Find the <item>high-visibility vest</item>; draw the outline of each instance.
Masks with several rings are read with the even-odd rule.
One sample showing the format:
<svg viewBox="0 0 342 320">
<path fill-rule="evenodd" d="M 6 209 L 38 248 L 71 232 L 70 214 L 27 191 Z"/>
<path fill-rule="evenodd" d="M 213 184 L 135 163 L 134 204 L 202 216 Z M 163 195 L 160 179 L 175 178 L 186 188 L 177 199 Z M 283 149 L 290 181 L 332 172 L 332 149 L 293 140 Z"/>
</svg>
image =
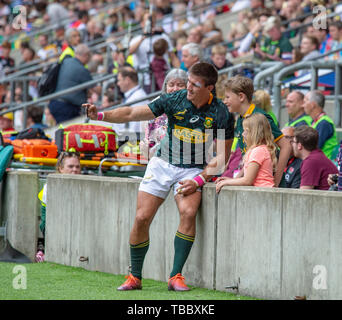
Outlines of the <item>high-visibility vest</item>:
<svg viewBox="0 0 342 320">
<path fill-rule="evenodd" d="M 300 117 L 291 123 L 287 122 L 284 127 L 289 127 L 287 126 L 295 127 L 297 123 L 304 121 L 305 121 L 308 126 L 311 126 L 312 120 L 313 119 L 309 116 L 304 114 L 304 115 Z"/>
<path fill-rule="evenodd" d="M 323 115 L 319 120 L 311 125 L 314 129 L 316 129 L 319 123 L 324 120 L 330 123 L 333 127 L 333 135 L 327 140 L 325 142 L 322 148 L 323 153 L 330 159 L 333 160 L 334 155 L 333 154 L 338 144 L 336 133 L 336 131 L 334 123 L 327 115 Z"/>
<path fill-rule="evenodd" d="M 75 55 L 75 53 L 72 47 L 68 46 L 62 53 L 59 58 L 59 62 L 62 62 L 64 58 L 68 55 L 72 57 L 76 56 Z"/>
</svg>

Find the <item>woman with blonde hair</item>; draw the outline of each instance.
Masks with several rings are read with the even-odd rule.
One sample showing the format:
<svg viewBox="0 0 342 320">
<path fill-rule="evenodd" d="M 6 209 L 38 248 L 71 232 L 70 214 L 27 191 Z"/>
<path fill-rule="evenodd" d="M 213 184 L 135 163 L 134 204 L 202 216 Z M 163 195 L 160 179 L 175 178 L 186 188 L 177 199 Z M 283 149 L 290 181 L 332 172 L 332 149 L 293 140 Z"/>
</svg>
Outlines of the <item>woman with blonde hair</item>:
<svg viewBox="0 0 342 320">
<path fill-rule="evenodd" d="M 216 191 L 218 194 L 223 186 L 247 186 L 270 187 L 274 187 L 274 179 L 273 174 L 275 171 L 277 162 L 276 153 L 276 147 L 269 122 L 263 114 L 259 113 L 255 113 L 245 118 L 243 122 L 243 137 L 247 146 L 246 153 L 243 159 L 243 170 L 240 171 L 236 178 L 221 177 L 216 180 Z"/>
<path fill-rule="evenodd" d="M 253 95 L 253 101 L 252 101 L 255 105 L 257 107 L 263 110 L 269 114 L 272 118 L 275 123 L 279 126 L 279 123 L 275 115 L 272 110 L 271 98 L 268 92 L 264 90 L 256 90 Z"/>
</svg>

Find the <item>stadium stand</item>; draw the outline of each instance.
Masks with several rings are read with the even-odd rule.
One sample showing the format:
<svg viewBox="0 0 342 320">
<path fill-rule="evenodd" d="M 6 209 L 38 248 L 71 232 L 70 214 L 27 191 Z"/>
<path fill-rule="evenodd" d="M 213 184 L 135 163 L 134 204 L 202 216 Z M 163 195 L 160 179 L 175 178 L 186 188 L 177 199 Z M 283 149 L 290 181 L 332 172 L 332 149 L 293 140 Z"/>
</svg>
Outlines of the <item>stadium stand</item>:
<svg viewBox="0 0 342 320">
<path fill-rule="evenodd" d="M 140 23 L 145 11 L 153 12 L 157 17 L 156 28 L 166 30 L 176 50 L 177 38 L 186 37 L 194 26 L 202 36 L 201 45 L 204 49 L 206 61 L 210 59 L 211 48 L 218 43 L 227 48 L 227 59 L 234 64 L 231 68 L 220 70 L 220 74 L 232 75 L 238 73 L 254 78 L 256 87 L 262 87 L 272 95 L 273 108 L 281 125 L 287 121 L 282 113 L 286 92 L 292 89 L 321 89 L 326 93 L 329 106 L 333 104 L 332 115 L 338 128 L 341 124 L 340 111 L 340 82 L 336 74 L 340 68 L 342 35 L 333 34 L 336 39 L 332 47 L 332 26 L 342 19 L 337 1 L 326 1 L 320 12 L 314 9 L 323 4 L 317 0 L 300 2 L 293 0 L 269 1 L 217 1 L 195 0 L 179 1 L 151 1 L 151 6 L 146 6 L 146 1 L 99 1 L 58 1 L 55 9 L 49 2 L 41 1 L 37 3 L 30 1 L 22 2 L 26 10 L 27 23 L 25 30 L 16 30 L 13 25 L 21 11 L 5 1 L 0 19 L 1 30 L 0 43 L 10 42 L 11 46 L 10 56 L 14 59 L 16 65 L 6 68 L 6 59 L 1 57 L 3 75 L 0 79 L 1 94 L 0 115 L 9 109 L 15 112 L 15 123 L 19 129 L 24 129 L 25 108 L 35 103 L 46 108 L 50 100 L 37 95 L 37 82 L 43 70 L 56 61 L 66 46 L 65 35 L 70 28 L 78 29 L 83 34 L 82 38 L 92 52 L 92 58 L 88 67 L 94 79 L 99 80 L 95 90 L 89 90 L 89 102 L 101 105 L 103 97 L 108 91 L 114 92 L 114 107 L 120 104 L 122 97 L 116 85 L 116 78 L 114 68 L 112 78 L 108 77 L 108 66 L 113 64 L 112 51 L 122 51 L 125 56 L 125 63 L 137 68 L 128 52 L 130 42 L 133 37 L 143 33 Z M 264 46 L 267 34 L 262 28 L 270 17 L 279 17 L 281 24 L 281 36 L 289 39 L 293 47 L 293 52 L 286 57 L 286 66 L 261 60 L 257 49 L 278 51 L 277 47 Z M 304 35 L 316 36 L 319 41 L 321 56 L 316 57 L 299 78 L 295 72 L 300 69 L 300 43 Z M 21 54 L 28 46 L 37 52 L 41 49 L 52 51 L 46 59 L 39 58 L 20 64 Z M 49 16 L 49 9 L 69 13 L 57 22 Z M 291 66 L 292 73 L 275 83 L 275 79 L 279 70 L 283 71 L 287 66 Z M 333 60 L 328 69 L 320 67 L 320 59 Z M 41 35 L 49 40 L 43 48 L 39 41 Z M 318 34 L 317 26 L 326 31 L 324 37 Z M 85 11 L 86 20 L 79 19 Z M 138 72 L 151 72 L 147 69 Z M 319 77 L 313 77 L 316 72 Z M 309 75 L 313 69 L 313 76 Z M 328 49 L 332 50 L 329 55 Z"/>
</svg>

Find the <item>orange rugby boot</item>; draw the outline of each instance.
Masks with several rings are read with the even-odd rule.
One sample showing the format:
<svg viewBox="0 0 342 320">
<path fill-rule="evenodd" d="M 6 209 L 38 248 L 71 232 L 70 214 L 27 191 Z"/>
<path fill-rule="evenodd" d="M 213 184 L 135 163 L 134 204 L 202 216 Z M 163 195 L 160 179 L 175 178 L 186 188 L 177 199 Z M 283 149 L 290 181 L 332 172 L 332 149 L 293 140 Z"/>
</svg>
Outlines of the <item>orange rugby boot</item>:
<svg viewBox="0 0 342 320">
<path fill-rule="evenodd" d="M 179 291 L 189 291 L 190 289 L 185 283 L 185 278 L 179 273 L 169 279 L 168 284 L 168 290 Z"/>
<path fill-rule="evenodd" d="M 127 279 L 121 286 L 116 289 L 120 291 L 135 290 L 141 290 L 142 288 L 141 280 L 139 278 L 135 277 L 130 273 L 128 276 L 125 276 L 126 280 Z"/>
</svg>

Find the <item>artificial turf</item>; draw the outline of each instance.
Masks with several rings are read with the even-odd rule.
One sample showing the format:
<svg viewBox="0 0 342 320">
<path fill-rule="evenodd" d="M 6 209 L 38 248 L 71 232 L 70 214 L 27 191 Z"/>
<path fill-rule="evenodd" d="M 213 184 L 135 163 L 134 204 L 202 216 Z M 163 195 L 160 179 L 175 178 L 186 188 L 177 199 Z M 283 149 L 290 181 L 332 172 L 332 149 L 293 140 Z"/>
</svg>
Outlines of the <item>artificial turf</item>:
<svg viewBox="0 0 342 320">
<path fill-rule="evenodd" d="M 167 283 L 148 279 L 143 279 L 143 290 L 120 292 L 115 289 L 125 280 L 123 275 L 115 275 L 107 273 L 86 270 L 82 268 L 71 267 L 48 262 L 38 263 L 23 264 L 19 266 L 13 263 L 8 263 L 0 262 L 0 300 L 249 300 L 254 298 L 241 296 L 226 292 L 194 287 L 190 286 L 191 290 L 187 292 L 176 292 L 167 290 Z M 25 281 L 25 271 L 26 273 L 26 284 Z"/>
</svg>

